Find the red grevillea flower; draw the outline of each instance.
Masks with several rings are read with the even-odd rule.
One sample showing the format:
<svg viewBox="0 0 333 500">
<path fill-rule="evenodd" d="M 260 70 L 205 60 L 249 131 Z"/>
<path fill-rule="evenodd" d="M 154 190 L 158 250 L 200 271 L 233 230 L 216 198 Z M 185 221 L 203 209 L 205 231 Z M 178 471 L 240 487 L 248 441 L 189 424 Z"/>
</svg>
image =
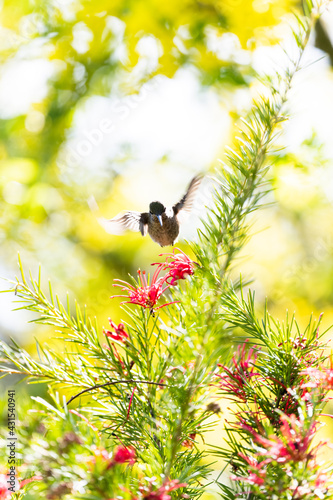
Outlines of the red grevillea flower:
<svg viewBox="0 0 333 500">
<path fill-rule="evenodd" d="M 122 445 L 117 447 L 112 458 L 110 456 L 109 452 L 104 448 L 93 445 L 92 449 L 94 456 L 89 458 L 89 462 L 95 464 L 97 459 L 102 462 L 104 462 L 107 470 L 118 464 L 128 463 L 132 466 L 136 460 L 136 455 L 134 449 L 130 447 L 126 447 Z"/>
<path fill-rule="evenodd" d="M 245 430 L 252 435 L 256 442 L 263 447 L 266 451 L 260 451 L 257 455 L 268 456 L 266 462 L 270 462 L 275 461 L 281 463 L 292 461 L 298 462 L 305 460 L 310 460 L 314 458 L 316 451 L 324 444 L 321 443 L 311 450 L 309 448 L 315 435 L 317 423 L 313 421 L 309 427 L 305 429 L 303 420 L 298 420 L 294 414 L 289 417 L 283 414 L 280 418 L 281 427 L 280 425 L 281 438 L 273 434 L 266 437 L 260 434 L 244 421 L 239 424 L 241 428 Z"/>
<path fill-rule="evenodd" d="M 231 480 L 238 480 L 244 482 L 246 482 L 253 485 L 261 485 L 265 483 L 265 478 L 264 480 L 265 475 L 265 471 L 262 471 L 262 475 L 257 474 L 259 473 L 254 472 L 248 473 L 250 474 L 246 477 L 240 477 L 233 475 L 231 475 Z"/>
<path fill-rule="evenodd" d="M 171 500 L 171 495 L 167 494 L 170 492 L 174 490 L 180 488 L 185 487 L 188 485 L 185 483 L 179 483 L 179 480 L 175 479 L 176 480 L 170 480 L 164 483 L 161 487 L 154 491 L 148 491 L 145 495 L 144 493 L 143 498 L 146 500 Z"/>
<path fill-rule="evenodd" d="M 231 369 L 219 363 L 218 366 L 223 368 L 224 372 L 222 374 L 216 373 L 216 376 L 220 379 L 218 382 L 219 387 L 233 399 L 240 400 L 244 402 L 247 400 L 247 391 L 246 389 L 249 381 L 253 376 L 257 376 L 260 374 L 255 371 L 255 363 L 258 355 L 251 347 L 246 354 L 245 347 L 245 342 L 243 347 L 238 346 L 237 352 L 237 356 L 234 355 L 232 359 L 233 366 Z"/>
<path fill-rule="evenodd" d="M 176 302 L 170 302 L 157 307 L 155 307 L 160 297 L 170 286 L 168 283 L 165 287 L 165 277 L 158 277 L 161 270 L 161 266 L 159 266 L 154 273 L 151 283 L 148 283 L 145 272 L 138 271 L 139 286 L 136 287 L 122 280 L 113 280 L 119 282 L 113 286 L 119 286 L 122 290 L 127 292 L 128 295 L 115 295 L 110 298 L 119 297 L 124 297 L 130 299 L 121 303 L 126 303 L 137 304 L 144 308 L 148 308 L 152 313 L 156 310 Z"/>
<path fill-rule="evenodd" d="M 123 342 L 127 341 L 125 340 L 129 337 L 128 333 L 125 330 L 124 324 L 120 323 L 119 323 L 118 327 L 109 317 L 109 323 L 113 331 L 106 330 L 104 333 L 105 335 L 113 340 Z"/>
<path fill-rule="evenodd" d="M 130 463 L 128 464 L 132 465 L 135 463 L 136 459 L 136 454 L 134 449 L 130 447 L 120 446 L 116 449 L 112 461 L 112 465 L 117 464 Z"/>
<path fill-rule="evenodd" d="M 172 253 L 162 254 L 158 256 L 167 256 L 165 264 L 154 263 L 153 265 L 157 265 L 161 267 L 161 269 L 168 271 L 164 278 L 167 283 L 172 286 L 176 284 L 177 281 L 181 279 L 185 279 L 189 276 L 194 274 L 194 267 L 197 263 L 193 261 L 183 252 L 179 249 L 175 248 Z M 175 254 L 175 250 L 177 250 L 181 253 Z"/>
<path fill-rule="evenodd" d="M 232 475 L 230 479 L 245 482 L 255 485 L 260 485 L 264 484 L 265 480 L 266 472 L 263 468 L 268 462 L 265 460 L 259 463 L 255 457 L 248 457 L 240 453 L 239 452 L 239 456 L 249 465 L 250 472 L 247 477 L 243 477 Z"/>
</svg>

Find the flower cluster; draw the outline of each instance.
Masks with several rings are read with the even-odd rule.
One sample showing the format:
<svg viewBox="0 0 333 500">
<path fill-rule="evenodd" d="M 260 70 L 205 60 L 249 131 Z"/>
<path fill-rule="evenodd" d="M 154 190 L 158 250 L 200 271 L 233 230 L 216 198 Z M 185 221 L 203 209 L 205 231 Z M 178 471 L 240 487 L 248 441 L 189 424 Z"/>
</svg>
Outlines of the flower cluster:
<svg viewBox="0 0 333 500">
<path fill-rule="evenodd" d="M 310 367 L 305 369 L 303 373 L 309 377 L 309 381 L 304 383 L 303 386 L 305 388 L 319 388 L 324 391 L 328 391 L 333 389 L 333 355 L 331 355 L 330 360 L 330 367 L 321 369 L 315 368 Z"/>
<path fill-rule="evenodd" d="M 124 324 L 120 323 L 119 323 L 118 327 L 109 317 L 109 323 L 112 329 L 111 331 L 107 330 L 104 331 L 104 334 L 108 337 L 114 341 L 116 341 L 125 342 L 126 340 L 129 336 L 127 332 L 126 333 Z"/>
<path fill-rule="evenodd" d="M 307 429 L 303 420 L 298 420 L 294 414 L 289 417 L 285 415 L 281 415 L 280 420 L 280 437 L 274 433 L 267 436 L 259 433 L 244 421 L 239 422 L 239 426 L 253 437 L 255 442 L 262 447 L 257 456 L 264 456 L 266 463 L 274 462 L 283 463 L 292 461 L 297 462 L 305 460 L 309 461 L 314 458 L 315 453 L 321 444 L 314 448 L 310 449 L 311 444 L 317 429 L 317 422 L 312 422 Z"/>
<path fill-rule="evenodd" d="M 247 477 L 243 477 L 239 476 L 231 475 L 231 479 L 235 481 L 240 481 L 248 483 L 254 485 L 263 485 L 265 481 L 266 471 L 263 466 L 267 465 L 265 461 L 259 462 L 256 458 L 252 457 L 248 457 L 241 453 L 239 453 L 239 457 L 248 465 L 249 473 Z"/>
<path fill-rule="evenodd" d="M 258 376 L 259 374 L 255 369 L 255 365 L 258 354 L 251 348 L 246 353 L 246 342 L 241 349 L 240 345 L 237 350 L 237 354 L 233 356 L 232 361 L 233 367 L 229 368 L 222 364 L 218 364 L 218 367 L 222 368 L 222 372 L 215 374 L 218 379 L 218 386 L 229 398 L 239 400 L 243 402 L 246 402 L 248 398 L 248 393 L 247 389 L 249 381 L 252 377 Z"/>
<path fill-rule="evenodd" d="M 159 300 L 165 291 L 171 286 L 175 286 L 180 279 L 186 279 L 187 276 L 194 274 L 194 267 L 195 263 L 183 252 L 175 254 L 175 249 L 172 254 L 159 254 L 167 256 L 165 263 L 152 264 L 158 266 L 153 275 L 151 282 L 147 278 L 145 271 L 138 270 L 138 282 L 137 286 L 132 285 L 122 280 L 114 280 L 117 286 L 127 293 L 127 295 L 115 295 L 110 298 L 123 297 L 129 299 L 122 303 L 135 304 L 149 310 L 153 314 L 155 309 L 156 310 L 176 302 L 169 302 L 156 307 Z M 110 331 L 110 335 L 124 336 L 124 333 L 118 334 L 121 324 L 117 327 L 112 323 L 112 327 L 116 332 L 112 334 Z M 160 276 L 161 271 L 168 271 L 164 276 Z"/>
<path fill-rule="evenodd" d="M 314 441 L 319 427 L 318 417 L 329 390 L 333 388 L 333 356 L 328 367 L 322 366 L 323 353 L 318 354 L 318 350 L 322 348 L 316 339 L 310 342 L 306 337 L 299 335 L 271 349 L 271 356 L 275 358 L 277 369 L 264 364 L 264 359 L 270 359 L 264 351 L 259 365 L 257 348 L 246 349 L 246 343 L 238 348 L 228 367 L 219 363 L 213 384 L 218 386 L 222 393 L 237 403 L 236 422 L 229 424 L 230 431 L 239 433 L 245 440 L 246 445 L 241 447 L 236 439 L 231 462 L 233 468 L 232 480 L 237 482 L 243 492 L 270 498 L 290 498 L 284 495 L 292 491 L 292 498 L 299 499 L 325 498 L 333 478 L 318 466 L 318 450 L 328 443 Z"/>
<path fill-rule="evenodd" d="M 173 480 L 165 481 L 164 484 L 157 489 L 153 490 L 151 486 L 149 488 L 141 487 L 140 489 L 144 500 L 171 500 L 171 496 L 169 493 L 174 490 L 188 486 L 184 483 L 180 483 L 177 479 Z"/>
<path fill-rule="evenodd" d="M 178 479 L 169 480 L 165 480 L 162 485 L 157 488 L 154 483 L 156 479 L 154 476 L 150 481 L 150 485 L 145 485 L 139 484 L 137 493 L 133 493 L 129 490 L 123 487 L 122 486 L 122 491 L 127 493 L 131 500 L 171 500 L 171 496 L 169 493 L 177 489 L 182 488 L 188 485 L 185 483 L 180 483 Z M 108 500 L 116 500 L 113 498 L 109 498 Z M 187 498 L 187 495 L 184 495 L 184 498 Z"/>
<path fill-rule="evenodd" d="M 96 464 L 97 460 L 103 464 L 106 470 L 108 470 L 118 464 L 122 464 L 127 463 L 132 466 L 136 461 L 136 455 L 135 450 L 131 447 L 126 447 L 122 445 L 116 448 L 112 456 L 105 448 L 96 446 L 92 447 L 92 451 L 94 455 L 89 461 L 93 464 Z"/>
<path fill-rule="evenodd" d="M 191 260 L 185 253 L 178 249 L 174 249 L 172 253 L 168 254 L 160 254 L 160 256 L 167 255 L 166 262 L 161 264 L 159 263 L 155 263 L 152 265 L 158 265 L 162 269 L 168 271 L 164 278 L 165 282 L 172 286 L 176 284 L 179 279 L 185 279 L 189 276 L 194 274 L 194 267 L 197 263 Z M 175 254 L 175 250 L 179 250 L 180 253 Z"/>
<path fill-rule="evenodd" d="M 120 464 L 127 463 L 133 466 L 136 460 L 136 454 L 134 449 L 130 447 L 120 446 L 116 449 L 116 450 L 112 459 L 112 464 Z"/>
<path fill-rule="evenodd" d="M 8 476 L 6 474 L 0 473 L 0 500 L 9 500 L 12 496 L 12 490 L 9 490 Z M 29 478 L 27 478 L 18 482 L 18 490 L 21 490 L 27 484 L 31 483 L 35 481 L 41 481 L 42 477 L 37 475 Z"/>
<path fill-rule="evenodd" d="M 118 282 L 113 286 L 119 286 L 122 290 L 127 292 L 128 295 L 115 295 L 110 298 L 119 297 L 124 297 L 130 299 L 122 303 L 127 303 L 136 304 L 148 309 L 152 312 L 156 309 L 159 309 L 173 303 L 164 304 L 158 307 L 155 307 L 159 299 L 162 295 L 169 287 L 171 285 L 165 285 L 165 279 L 158 276 L 162 268 L 157 268 L 153 276 L 151 283 L 147 279 L 145 271 L 138 270 L 138 274 L 139 286 L 135 287 L 122 280 L 114 280 Z"/>
</svg>

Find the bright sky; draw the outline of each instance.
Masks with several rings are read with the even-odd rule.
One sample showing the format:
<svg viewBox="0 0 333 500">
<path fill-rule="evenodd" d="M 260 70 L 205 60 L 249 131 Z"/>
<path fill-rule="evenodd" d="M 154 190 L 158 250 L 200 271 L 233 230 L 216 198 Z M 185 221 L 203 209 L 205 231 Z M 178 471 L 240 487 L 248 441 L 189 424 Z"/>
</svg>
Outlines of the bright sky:
<svg viewBox="0 0 333 500">
<path fill-rule="evenodd" d="M 172 176 L 172 167 L 179 176 L 180 170 L 184 170 L 184 181 L 194 172 L 209 166 L 219 154 L 222 146 L 227 140 L 230 121 L 225 104 L 226 96 L 223 91 L 218 95 L 214 90 L 202 89 L 195 74 L 189 70 L 178 70 L 175 78 L 158 77 L 144 87 L 138 96 L 108 98 L 96 96 L 89 98 L 81 109 L 76 112 L 73 133 L 67 142 L 68 149 L 60 162 L 65 158 L 66 167 L 75 170 L 83 167 L 101 176 L 108 162 L 126 158 L 126 148 L 130 148 L 135 159 L 125 163 L 132 177 L 134 168 L 142 178 L 151 178 L 150 171 L 154 169 L 162 157 L 167 157 L 170 162 L 171 170 L 164 180 L 165 192 L 169 192 L 167 178 Z M 285 145 L 294 149 L 315 130 L 320 140 L 326 144 L 327 155 L 333 159 L 333 143 L 331 139 L 333 102 L 333 79 L 326 57 L 302 71 L 295 80 L 289 103 L 293 117 L 285 126 Z M 17 57 L 5 64 L 0 71 L 0 117 L 7 118 L 27 113 L 32 104 L 44 98 L 47 92 L 47 81 L 55 69 L 50 62 L 42 58 L 43 48 L 42 43 L 38 46 L 32 42 L 30 50 L 26 47 L 17 53 Z M 284 62 L 279 47 L 263 47 L 256 50 L 253 57 L 254 67 L 260 72 L 269 72 L 271 68 L 282 67 Z M 247 54 L 237 46 L 236 38 L 226 36 L 219 42 L 225 54 L 236 59 L 249 58 Z M 303 62 L 304 66 L 322 57 L 322 52 L 310 47 Z M 240 91 L 234 96 L 232 105 L 241 107 L 250 101 L 245 92 Z M 38 127 L 39 116 L 30 116 L 30 127 Z M 324 17 L 327 23 L 333 26 L 333 9 Z M 37 56 L 31 60 L 24 59 L 29 52 Z"/>
</svg>

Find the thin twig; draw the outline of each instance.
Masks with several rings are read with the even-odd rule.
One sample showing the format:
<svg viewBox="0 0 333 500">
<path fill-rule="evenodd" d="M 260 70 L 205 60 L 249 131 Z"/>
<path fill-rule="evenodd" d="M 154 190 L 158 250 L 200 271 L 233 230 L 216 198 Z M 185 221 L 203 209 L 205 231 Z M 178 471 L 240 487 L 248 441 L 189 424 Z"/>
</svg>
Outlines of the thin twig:
<svg viewBox="0 0 333 500">
<path fill-rule="evenodd" d="M 0 367 L 0 373 L 7 373 L 8 375 L 11 374 L 23 374 L 26 373 L 18 370 L 6 369 L 1 369 Z M 31 375 L 30 371 L 28 374 Z M 41 376 L 43 376 L 42 374 Z"/>
<path fill-rule="evenodd" d="M 121 383 L 139 383 L 151 385 L 156 385 L 166 387 L 170 387 L 169 385 L 162 383 L 150 381 L 140 380 L 135 380 L 131 379 L 129 380 L 120 380 L 106 383 L 97 385 L 87 388 L 83 390 L 79 393 L 73 396 L 68 400 L 66 404 L 68 405 L 75 399 L 81 395 L 87 392 L 103 387 L 115 385 Z"/>
</svg>

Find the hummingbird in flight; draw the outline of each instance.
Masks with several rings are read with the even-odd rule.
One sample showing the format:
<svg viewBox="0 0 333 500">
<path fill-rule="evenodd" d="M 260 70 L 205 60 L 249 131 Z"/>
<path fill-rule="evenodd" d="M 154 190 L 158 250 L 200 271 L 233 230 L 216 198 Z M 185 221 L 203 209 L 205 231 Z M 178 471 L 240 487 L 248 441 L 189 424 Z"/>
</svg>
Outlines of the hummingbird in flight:
<svg viewBox="0 0 333 500">
<path fill-rule="evenodd" d="M 121 213 L 111 219 L 100 218 L 99 222 L 108 233 L 117 235 L 122 234 L 125 230 L 140 231 L 143 236 L 150 235 L 151 239 L 157 243 L 162 247 L 174 244 L 179 234 L 180 226 L 191 212 L 193 207 L 195 196 L 203 178 L 201 174 L 192 179 L 184 196 L 175 204 L 171 207 L 166 207 L 159 201 L 152 201 L 149 206 L 149 212 L 127 211 Z"/>
</svg>

